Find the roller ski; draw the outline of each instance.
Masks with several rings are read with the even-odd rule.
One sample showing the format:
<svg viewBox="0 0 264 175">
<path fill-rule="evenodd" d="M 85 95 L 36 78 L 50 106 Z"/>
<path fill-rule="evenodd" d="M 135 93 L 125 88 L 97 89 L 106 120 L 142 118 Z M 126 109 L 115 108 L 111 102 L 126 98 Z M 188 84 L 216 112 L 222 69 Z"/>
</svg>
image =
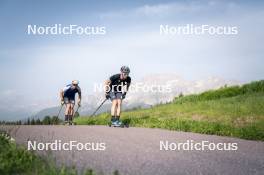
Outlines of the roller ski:
<svg viewBox="0 0 264 175">
<path fill-rule="evenodd" d="M 68 120 L 64 121 L 64 125 L 68 126 L 75 125 L 77 124 L 74 122 L 73 122 L 72 118 L 68 118 Z"/>
<path fill-rule="evenodd" d="M 119 127 L 124 128 L 124 127 L 128 128 L 129 126 L 129 125 L 124 123 L 118 119 L 119 120 L 111 120 L 108 124 L 109 127 Z"/>
<path fill-rule="evenodd" d="M 64 125 L 68 126 L 75 125 L 77 124 L 74 122 L 64 122 Z"/>
</svg>

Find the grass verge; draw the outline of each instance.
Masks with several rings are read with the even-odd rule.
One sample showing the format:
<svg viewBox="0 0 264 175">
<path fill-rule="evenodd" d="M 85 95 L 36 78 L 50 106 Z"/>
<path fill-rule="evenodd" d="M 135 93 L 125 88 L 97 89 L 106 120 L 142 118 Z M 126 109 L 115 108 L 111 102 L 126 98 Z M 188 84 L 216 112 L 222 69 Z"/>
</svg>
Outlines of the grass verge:
<svg viewBox="0 0 264 175">
<path fill-rule="evenodd" d="M 73 167 L 67 167 L 63 166 L 61 167 L 57 167 L 55 163 L 52 159 L 47 158 L 43 158 L 37 155 L 32 152 L 28 151 L 23 147 L 17 145 L 8 138 L 6 133 L 1 132 L 0 135 L 0 174 L 3 175 L 59 175 L 76 175 L 78 174 L 77 170 Z M 90 169 L 89 169 L 85 171 L 80 174 L 89 175 L 95 175 L 94 171 Z M 117 170 L 112 174 L 119 174 Z"/>
<path fill-rule="evenodd" d="M 244 139 L 257 140 L 264 141 L 264 81 L 257 81 L 259 82 L 254 82 L 240 86 L 227 87 L 209 91 L 199 94 L 182 97 L 178 97 L 172 102 L 168 104 L 158 105 L 148 109 L 141 109 L 124 112 L 122 114 L 122 118 L 124 122 L 128 122 L 131 126 L 153 128 L 160 128 L 172 130 L 192 132 L 206 134 L 236 137 Z M 109 114 L 104 113 L 94 117 L 80 117 L 75 119 L 75 122 L 80 125 L 107 125 L 110 118 Z"/>
</svg>

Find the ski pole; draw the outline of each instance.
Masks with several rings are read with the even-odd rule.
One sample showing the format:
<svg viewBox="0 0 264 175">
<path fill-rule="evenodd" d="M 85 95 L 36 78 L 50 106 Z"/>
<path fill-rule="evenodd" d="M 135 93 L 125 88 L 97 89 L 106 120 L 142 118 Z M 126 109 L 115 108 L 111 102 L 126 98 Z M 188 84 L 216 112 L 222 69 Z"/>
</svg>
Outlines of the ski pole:
<svg viewBox="0 0 264 175">
<path fill-rule="evenodd" d="M 100 108 L 108 99 L 106 98 L 98 107 L 91 116 L 94 116 L 95 114 Z"/>
<path fill-rule="evenodd" d="M 59 118 L 60 113 L 62 109 L 63 105 L 62 104 L 58 113 L 57 118 Z"/>
<path fill-rule="evenodd" d="M 74 113 L 73 117 L 75 117 L 75 115 L 78 111 L 80 106 L 78 104 L 78 106 L 75 112 Z"/>
</svg>

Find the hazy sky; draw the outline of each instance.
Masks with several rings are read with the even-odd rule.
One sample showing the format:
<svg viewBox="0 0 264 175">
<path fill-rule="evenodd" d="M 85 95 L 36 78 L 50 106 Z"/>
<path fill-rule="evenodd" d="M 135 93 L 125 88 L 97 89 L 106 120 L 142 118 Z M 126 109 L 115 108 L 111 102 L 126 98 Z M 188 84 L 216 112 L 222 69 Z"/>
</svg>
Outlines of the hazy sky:
<svg viewBox="0 0 264 175">
<path fill-rule="evenodd" d="M 30 105 L 57 104 L 58 90 L 73 79 L 79 79 L 84 93 L 90 93 L 94 82 L 102 82 L 113 73 L 117 73 L 122 65 L 129 65 L 132 71 L 131 75 L 133 79 L 139 79 L 149 74 L 158 73 L 175 73 L 187 79 L 199 79 L 211 76 L 217 76 L 227 79 L 233 79 L 244 82 L 263 79 L 264 75 L 263 63 L 264 37 L 263 33 L 264 21 L 264 4 L 260 1 L 220 1 L 215 0 L 207 1 L 166 1 L 162 0 L 148 1 L 139 0 L 127 1 L 100 1 L 96 0 L 92 1 L 54 1 L 0 0 L 0 66 L 1 72 L 0 79 L 1 83 L 0 94 L 6 100 L 0 103 L 1 107 L 11 104 L 20 104 L 24 103 Z M 161 24 L 175 26 L 189 24 L 201 25 L 206 24 L 211 25 L 238 26 L 238 35 L 215 36 L 205 35 L 197 36 L 191 35 L 159 36 L 159 28 Z M 33 25 L 50 26 L 57 24 L 68 25 L 75 24 L 83 26 L 105 26 L 107 34 L 102 36 L 54 35 L 36 36 L 27 34 L 27 28 L 29 24 Z"/>
</svg>

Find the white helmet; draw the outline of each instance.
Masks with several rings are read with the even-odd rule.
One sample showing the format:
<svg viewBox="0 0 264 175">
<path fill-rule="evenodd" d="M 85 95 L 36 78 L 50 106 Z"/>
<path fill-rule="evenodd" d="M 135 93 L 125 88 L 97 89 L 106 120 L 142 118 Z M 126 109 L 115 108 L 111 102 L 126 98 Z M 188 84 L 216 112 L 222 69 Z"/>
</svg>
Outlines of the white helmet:
<svg viewBox="0 0 264 175">
<path fill-rule="evenodd" d="M 72 83 L 74 85 L 78 85 L 79 83 L 79 81 L 77 80 L 73 80 Z"/>
</svg>

